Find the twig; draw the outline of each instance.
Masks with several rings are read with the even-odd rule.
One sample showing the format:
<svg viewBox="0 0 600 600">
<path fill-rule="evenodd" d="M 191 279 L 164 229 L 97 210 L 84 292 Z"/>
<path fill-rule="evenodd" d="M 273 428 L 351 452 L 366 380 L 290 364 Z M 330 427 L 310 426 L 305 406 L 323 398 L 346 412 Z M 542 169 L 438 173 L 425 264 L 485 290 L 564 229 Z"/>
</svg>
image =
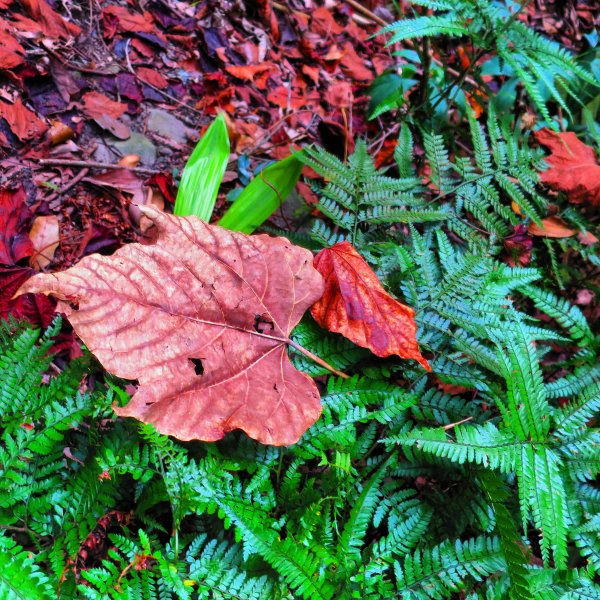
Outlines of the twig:
<svg viewBox="0 0 600 600">
<path fill-rule="evenodd" d="M 84 168 L 75 176 L 64 186 L 55 192 L 54 192 L 47 197 L 46 201 L 50 204 L 59 197 L 71 189 L 89 173 L 89 168 Z"/>
<path fill-rule="evenodd" d="M 134 70 L 129 57 L 129 46 L 131 38 L 129 38 L 126 43 L 125 48 L 126 61 L 128 70 L 133 74 L 136 79 L 156 92 L 185 108 L 204 117 L 204 111 L 191 106 L 179 99 L 171 95 L 141 78 Z"/>
<path fill-rule="evenodd" d="M 443 429 L 447 431 L 448 430 L 468 421 L 472 420 L 473 416 L 470 416 L 460 421 L 443 426 Z"/>
<path fill-rule="evenodd" d="M 363 6 L 355 0 L 345 0 L 346 3 L 353 7 L 356 11 L 360 12 L 371 20 L 383 27 L 389 25 L 385 20 L 378 16 L 367 8 Z"/>
<path fill-rule="evenodd" d="M 40 159 L 38 164 L 45 166 L 60 166 L 84 168 L 97 168 L 110 169 L 127 170 L 143 174 L 148 174 L 150 175 L 159 173 L 162 171 L 139 167 L 134 167 L 123 165 L 116 165 L 93 161 L 83 161 L 63 159 Z"/>
</svg>

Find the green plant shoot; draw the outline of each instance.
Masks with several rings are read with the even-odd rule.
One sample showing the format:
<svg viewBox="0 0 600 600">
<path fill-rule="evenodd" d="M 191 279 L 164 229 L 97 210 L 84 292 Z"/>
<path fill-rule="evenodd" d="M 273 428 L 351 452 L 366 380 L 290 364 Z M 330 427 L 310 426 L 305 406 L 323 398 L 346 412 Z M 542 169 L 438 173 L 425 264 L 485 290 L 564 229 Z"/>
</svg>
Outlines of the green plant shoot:
<svg viewBox="0 0 600 600">
<path fill-rule="evenodd" d="M 218 223 L 222 227 L 245 233 L 251 233 L 275 212 L 294 188 L 300 176 L 303 165 L 296 153 L 262 170 L 242 192 Z"/>
<path fill-rule="evenodd" d="M 205 221 L 209 221 L 212 214 L 220 184 L 228 162 L 230 151 L 230 144 L 224 116 L 219 115 L 201 138 L 189 159 L 184 169 L 174 207 L 174 214 L 180 216 L 194 215 Z"/>
</svg>

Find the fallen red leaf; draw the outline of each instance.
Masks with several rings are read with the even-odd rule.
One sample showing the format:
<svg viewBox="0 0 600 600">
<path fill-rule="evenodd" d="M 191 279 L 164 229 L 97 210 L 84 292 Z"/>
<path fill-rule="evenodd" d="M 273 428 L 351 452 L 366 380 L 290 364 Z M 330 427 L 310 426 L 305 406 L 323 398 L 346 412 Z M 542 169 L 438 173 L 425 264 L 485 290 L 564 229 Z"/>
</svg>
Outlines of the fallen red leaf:
<svg viewBox="0 0 600 600">
<path fill-rule="evenodd" d="M 331 107 L 340 108 L 349 108 L 354 102 L 352 87 L 348 82 L 340 81 L 333 81 L 325 93 L 324 98 Z"/>
<path fill-rule="evenodd" d="M 0 69 L 12 69 L 24 63 L 24 58 L 25 50 L 17 40 L 9 33 L 10 27 L 8 23 L 2 19 L 0 19 Z"/>
<path fill-rule="evenodd" d="M 84 94 L 82 98 L 83 102 L 82 110 L 88 117 L 96 119 L 106 115 L 114 118 L 120 118 L 127 110 L 127 105 L 123 103 L 114 101 L 99 92 L 92 91 Z"/>
<path fill-rule="evenodd" d="M 311 308 L 311 314 L 318 324 L 330 331 L 340 333 L 359 346 L 368 348 L 376 355 L 382 357 L 397 355 L 402 358 L 417 360 L 426 370 L 431 370 L 427 361 L 420 353 L 416 339 L 416 326 L 413 309 L 400 303 L 387 293 L 371 268 L 349 242 L 343 241 L 318 253 L 314 260 L 314 266 L 325 278 L 326 285 L 324 295 Z"/>
<path fill-rule="evenodd" d="M 166 78 L 157 71 L 153 69 L 145 67 L 138 67 L 137 72 L 138 77 L 142 82 L 153 86 L 160 89 L 164 89 L 168 87 L 169 84 Z"/>
<path fill-rule="evenodd" d="M 564 192 L 567 196 L 569 201 L 575 203 L 585 203 L 595 206 L 600 205 L 600 169 L 594 149 L 580 141 L 573 132 L 562 132 L 558 133 L 546 128 L 538 130 L 534 134 L 536 141 L 550 150 L 552 154 L 544 159 L 551 167 L 540 174 L 541 181 L 552 189 Z"/>
<path fill-rule="evenodd" d="M 121 6 L 111 5 L 103 8 L 102 13 L 103 20 L 111 19 L 115 21 L 117 30 L 122 33 L 144 33 L 155 34 L 158 32 L 152 22 L 152 18 L 148 12 L 143 15 L 129 12 L 127 8 Z"/>
<path fill-rule="evenodd" d="M 162 194 L 165 200 L 173 204 L 174 204 L 176 197 L 176 192 L 173 177 L 170 173 L 159 173 L 151 176 L 146 183 L 150 186 L 156 186 Z"/>
<path fill-rule="evenodd" d="M 271 63 L 265 63 L 261 64 L 255 65 L 228 66 L 224 69 L 236 78 L 250 82 L 255 83 L 258 89 L 265 89 L 268 77 L 270 73 L 277 70 L 277 67 Z"/>
<path fill-rule="evenodd" d="M 108 370 L 123 378 L 138 379 L 140 387 L 127 406 L 115 409 L 120 416 L 130 416 L 155 425 L 160 432 L 182 439 L 218 440 L 227 432 L 239 428 L 262 443 L 285 445 L 295 443 L 321 412 L 318 390 L 312 379 L 292 366 L 287 354 L 289 335 L 308 307 L 321 296 L 324 282 L 312 265 L 311 252 L 292 245 L 288 240 L 261 235 L 249 236 L 209 225 L 193 217 L 175 217 L 145 206 L 141 211 L 157 225 L 157 240 L 151 245 L 132 244 L 122 247 L 111 257 L 92 255 L 67 271 L 33 277 L 18 292 L 43 292 L 60 298 L 59 311 L 66 313 L 77 334 Z"/>
<path fill-rule="evenodd" d="M 0 118 L 4 118 L 13 134 L 21 141 L 25 141 L 39 137 L 48 129 L 48 125 L 43 121 L 32 111 L 24 106 L 20 98 L 16 98 L 15 102 L 11 104 L 0 100 Z"/>
<path fill-rule="evenodd" d="M 81 32 L 81 28 L 73 23 L 68 22 L 64 19 L 56 12 L 43 0 L 21 0 L 21 3 L 33 21 L 39 24 L 44 35 L 51 38 L 58 38 L 69 39 L 72 37 L 77 37 Z"/>
<path fill-rule="evenodd" d="M 563 238 L 570 237 L 576 234 L 578 230 L 571 229 L 564 220 L 556 216 L 552 216 L 542 219 L 542 227 L 541 227 L 532 222 L 528 227 L 528 231 L 531 235 L 552 238 Z"/>
<path fill-rule="evenodd" d="M 13 265 L 22 259 L 32 255 L 34 251 L 32 243 L 26 231 L 31 213 L 25 201 L 26 197 L 23 188 L 15 190 L 0 190 L 0 264 Z"/>
<path fill-rule="evenodd" d="M 359 57 L 353 46 L 350 42 L 346 42 L 343 48 L 344 50 L 344 55 L 341 60 L 342 69 L 346 75 L 358 81 L 367 82 L 371 82 L 374 78 L 374 73 L 365 66 L 365 61 L 364 57 Z"/>
</svg>

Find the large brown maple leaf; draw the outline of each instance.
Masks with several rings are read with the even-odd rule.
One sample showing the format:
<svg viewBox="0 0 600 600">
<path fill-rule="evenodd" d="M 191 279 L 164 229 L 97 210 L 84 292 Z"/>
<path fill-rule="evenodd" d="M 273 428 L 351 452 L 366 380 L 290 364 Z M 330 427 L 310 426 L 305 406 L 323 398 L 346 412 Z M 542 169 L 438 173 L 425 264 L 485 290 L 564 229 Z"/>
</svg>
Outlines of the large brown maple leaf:
<svg viewBox="0 0 600 600">
<path fill-rule="evenodd" d="M 118 414 L 154 424 L 160 432 L 182 439 L 218 440 L 227 432 L 239 428 L 261 443 L 291 445 L 318 419 L 321 409 L 317 387 L 311 378 L 295 369 L 287 358 L 288 335 L 307 309 L 323 294 L 323 279 L 313 267 L 311 253 L 293 245 L 286 239 L 262 235 L 249 236 L 208 225 L 194 217 L 173 217 L 149 207 L 139 207 L 158 227 L 157 239 L 152 245 L 128 244 L 110 257 L 91 255 L 66 272 L 39 275 L 26 282 L 18 292 L 43 292 L 60 298 L 58 310 L 66 314 L 79 336 L 107 370 L 120 377 L 139 380 L 139 387 L 127 406 L 115 409 Z"/>
</svg>

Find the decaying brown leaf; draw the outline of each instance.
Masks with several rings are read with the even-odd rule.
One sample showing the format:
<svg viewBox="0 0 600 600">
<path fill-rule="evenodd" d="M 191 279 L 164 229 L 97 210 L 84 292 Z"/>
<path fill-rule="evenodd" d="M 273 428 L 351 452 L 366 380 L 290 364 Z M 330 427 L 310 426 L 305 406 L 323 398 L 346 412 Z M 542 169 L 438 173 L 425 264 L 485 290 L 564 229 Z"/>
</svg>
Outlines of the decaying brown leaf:
<svg viewBox="0 0 600 600">
<path fill-rule="evenodd" d="M 66 313 L 79 336 L 109 371 L 128 379 L 139 379 L 140 387 L 127 406 L 115 409 L 117 413 L 154 424 L 160 432 L 182 439 L 218 440 L 227 432 L 239 428 L 262 443 L 285 445 L 294 443 L 319 416 L 321 409 L 316 383 L 293 367 L 287 356 L 288 335 L 310 305 L 323 293 L 323 280 L 312 264 L 312 255 L 283 238 L 244 235 L 206 224 L 194 217 L 175 217 L 145 206 L 140 210 L 154 222 L 159 232 L 153 245 L 130 244 L 109 257 L 95 255 L 84 258 L 78 265 L 64 272 L 33 277 L 18 292 L 43 292 L 60 298 L 59 310 Z"/>
</svg>

